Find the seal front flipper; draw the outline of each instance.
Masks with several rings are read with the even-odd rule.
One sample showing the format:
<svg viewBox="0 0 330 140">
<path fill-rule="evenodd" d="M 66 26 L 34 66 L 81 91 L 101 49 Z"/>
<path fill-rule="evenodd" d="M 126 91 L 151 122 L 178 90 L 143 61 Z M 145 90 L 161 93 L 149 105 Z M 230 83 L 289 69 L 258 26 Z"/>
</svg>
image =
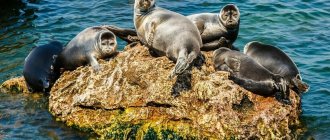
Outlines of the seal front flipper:
<svg viewBox="0 0 330 140">
<path fill-rule="evenodd" d="M 272 81 L 258 81 L 247 79 L 240 78 L 231 75 L 229 78 L 231 80 L 235 83 L 239 85 L 247 90 L 259 95 L 268 96 L 270 96 L 274 94 L 275 87 L 274 86 L 275 83 Z"/>
<path fill-rule="evenodd" d="M 95 73 L 96 72 L 100 71 L 101 68 L 96 58 L 92 55 L 88 55 L 88 59 L 87 57 L 88 61 L 92 67 Z"/>
<path fill-rule="evenodd" d="M 218 45 L 218 41 L 214 41 L 212 42 L 211 42 L 203 44 L 203 48 L 202 46 L 201 50 L 206 51 L 214 50 L 213 49 L 214 47 L 215 49 Z M 212 49 L 210 49 L 211 47 Z"/>
<path fill-rule="evenodd" d="M 211 42 L 205 43 L 204 43 L 202 48 L 201 49 L 205 51 L 208 51 L 216 49 L 221 48 L 221 47 L 228 48 L 232 49 L 231 45 L 230 45 L 228 40 L 226 38 L 222 37 L 218 40 L 215 40 Z"/>
<path fill-rule="evenodd" d="M 154 38 L 154 36 L 156 28 L 156 24 L 154 21 L 150 23 L 149 28 L 145 29 L 147 30 L 151 30 L 149 32 L 146 36 L 147 42 L 146 40 L 147 43 L 146 44 L 150 47 L 152 47 Z"/>
</svg>

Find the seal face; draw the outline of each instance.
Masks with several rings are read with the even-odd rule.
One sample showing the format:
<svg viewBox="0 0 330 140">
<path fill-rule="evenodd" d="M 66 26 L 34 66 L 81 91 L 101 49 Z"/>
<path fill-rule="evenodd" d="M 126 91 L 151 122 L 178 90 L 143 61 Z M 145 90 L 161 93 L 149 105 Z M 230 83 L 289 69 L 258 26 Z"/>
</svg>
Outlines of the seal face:
<svg viewBox="0 0 330 140">
<path fill-rule="evenodd" d="M 272 73 L 255 61 L 250 57 L 240 52 L 231 50 L 227 48 L 218 48 L 214 53 L 214 61 L 215 69 L 221 71 L 226 71 L 230 72 L 230 77 L 234 82 L 248 90 L 254 93 L 267 96 L 278 94 L 284 95 L 287 92 L 286 87 L 287 85 L 281 76 Z"/>
<path fill-rule="evenodd" d="M 202 38 L 203 44 L 203 48 L 202 46 L 201 50 L 214 50 L 221 47 L 227 47 L 231 49 L 238 50 L 237 48 L 233 47 L 233 43 L 237 38 L 239 32 L 240 18 L 240 13 L 238 7 L 232 4 L 226 4 L 221 10 L 219 14 L 209 13 L 194 14 L 194 15 L 187 16 L 197 27 L 199 30 Z"/>
<path fill-rule="evenodd" d="M 100 67 L 96 59 L 102 59 L 110 57 L 116 53 L 117 46 L 116 37 L 111 31 L 102 26 L 91 27 L 87 28 L 81 32 L 70 41 L 59 56 L 59 60 L 63 68 L 67 70 L 73 70 L 80 66 L 84 65 L 89 64 L 93 67 L 94 71 L 99 71 Z"/>
<path fill-rule="evenodd" d="M 186 69 L 190 67 L 194 60 L 201 54 L 200 49 L 202 45 L 202 41 L 199 32 L 197 28 L 189 19 L 182 15 L 156 6 L 154 0 L 135 0 L 134 9 L 134 23 L 137 34 L 141 42 L 158 55 L 161 56 L 166 56 L 173 61 L 176 61 L 176 65 L 170 77 L 183 73 Z"/>
<path fill-rule="evenodd" d="M 245 45 L 244 49 L 244 53 L 252 58 L 257 62 L 270 71 L 275 74 L 281 75 L 290 85 L 295 91 L 299 93 L 308 91 L 309 86 L 305 83 L 303 82 L 298 69 L 296 65 L 290 57 L 284 52 L 278 48 L 274 46 L 269 45 L 254 41 Z"/>
<path fill-rule="evenodd" d="M 61 43 L 56 41 L 54 41 L 44 45 L 40 46 L 33 49 L 26 58 L 25 61 L 23 71 L 23 75 L 30 92 L 45 92 L 43 93 L 49 92 L 50 89 L 57 79 L 59 78 L 60 74 L 59 67 L 57 61 L 57 57 L 61 52 L 63 49 L 63 47 Z"/>
</svg>

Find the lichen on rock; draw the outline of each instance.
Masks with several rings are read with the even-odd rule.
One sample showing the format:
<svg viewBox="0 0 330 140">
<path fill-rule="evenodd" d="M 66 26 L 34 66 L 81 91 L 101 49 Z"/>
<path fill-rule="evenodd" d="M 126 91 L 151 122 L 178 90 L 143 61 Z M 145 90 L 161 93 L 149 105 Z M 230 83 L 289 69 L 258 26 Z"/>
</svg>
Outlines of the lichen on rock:
<svg viewBox="0 0 330 140">
<path fill-rule="evenodd" d="M 147 48 L 140 45 L 132 47 L 128 47 L 114 58 L 107 61 L 100 60 L 102 71 L 95 73 L 90 66 L 80 67 L 73 71 L 64 72 L 52 88 L 49 99 L 49 110 L 59 121 L 63 121 L 68 125 L 89 132 L 96 133 L 100 138 L 111 139 L 205 139 L 290 139 L 298 138 L 300 125 L 299 116 L 301 112 L 301 99 L 294 91 L 290 92 L 291 105 L 286 105 L 279 102 L 273 97 L 265 97 L 254 94 L 242 88 L 228 79 L 229 73 L 214 70 L 211 57 L 213 52 L 203 52 L 205 63 L 201 68 L 192 68 L 191 73 L 187 73 L 186 78 L 190 82 L 187 90 L 182 90 L 177 97 L 172 95 L 175 88 L 186 87 L 176 79 L 167 78 L 175 64 L 166 57 L 152 57 Z"/>
</svg>

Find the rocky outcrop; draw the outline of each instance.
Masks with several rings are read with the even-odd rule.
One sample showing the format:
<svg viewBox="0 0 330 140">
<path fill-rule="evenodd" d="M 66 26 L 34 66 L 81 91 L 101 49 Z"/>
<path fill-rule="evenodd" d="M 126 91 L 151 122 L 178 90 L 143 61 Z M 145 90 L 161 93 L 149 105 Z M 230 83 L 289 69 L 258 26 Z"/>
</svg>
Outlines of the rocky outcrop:
<svg viewBox="0 0 330 140">
<path fill-rule="evenodd" d="M 101 61 L 102 72 L 94 73 L 91 67 L 81 67 L 74 71 L 64 73 L 51 90 L 49 101 L 49 110 L 59 121 L 63 121 L 68 125 L 82 130 L 95 133 L 102 138 L 115 139 L 233 139 L 279 139 L 283 138 L 290 139 L 296 138 L 299 133 L 301 108 L 301 98 L 291 90 L 290 97 L 292 105 L 286 105 L 279 102 L 273 97 L 265 97 L 254 94 L 242 88 L 229 80 L 227 72 L 215 72 L 211 59 L 211 53 L 204 53 L 206 63 L 200 68 L 194 67 L 191 72 L 171 80 L 167 78 L 175 64 L 165 57 L 152 57 L 145 47 L 138 45 L 132 48 L 128 47 L 114 58 L 107 61 Z M 179 92 L 179 96 L 171 95 Z"/>
<path fill-rule="evenodd" d="M 16 77 L 18 78 L 13 78 L 8 80 L 1 84 L 0 88 L 0 92 L 3 93 L 25 93 L 25 94 L 29 93 L 27 86 L 25 82 L 24 77 Z"/>
<path fill-rule="evenodd" d="M 70 126 L 74 126 L 84 130 L 92 131 L 104 138 L 139 138 L 199 138 L 217 139 L 228 138 L 295 138 L 295 128 L 300 125 L 299 120 L 301 100 L 299 96 L 293 92 L 289 93 L 293 105 L 285 105 L 279 102 L 272 97 L 262 97 L 249 92 L 228 80 L 228 73 L 214 71 L 210 53 L 205 53 L 206 63 L 199 69 L 193 68 L 191 73 L 177 79 L 169 80 L 168 76 L 175 64 L 165 57 L 151 57 L 146 47 L 139 46 L 128 48 L 113 59 L 101 62 L 102 72 L 94 73 L 90 67 L 81 67 L 74 71 L 64 73 L 52 89 L 49 101 L 49 111 L 60 120 L 65 122 Z M 189 90 L 183 90 L 178 97 L 173 97 L 172 93 L 187 87 Z"/>
</svg>

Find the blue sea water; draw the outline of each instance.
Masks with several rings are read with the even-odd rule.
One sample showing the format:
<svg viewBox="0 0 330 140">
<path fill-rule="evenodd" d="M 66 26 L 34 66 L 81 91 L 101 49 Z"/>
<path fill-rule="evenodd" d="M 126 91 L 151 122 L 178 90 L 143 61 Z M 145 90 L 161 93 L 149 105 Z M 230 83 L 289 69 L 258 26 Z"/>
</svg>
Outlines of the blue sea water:
<svg viewBox="0 0 330 140">
<path fill-rule="evenodd" d="M 234 45 L 242 50 L 245 44 L 251 41 L 259 41 L 277 46 L 286 52 L 295 62 L 300 70 L 303 78 L 310 86 L 310 91 L 302 96 L 302 106 L 303 112 L 301 118 L 308 130 L 301 138 L 330 139 L 330 42 L 330 0 L 294 0 L 290 1 L 278 0 L 235 0 L 231 1 L 225 0 L 157 0 L 157 5 L 185 15 L 206 12 L 218 13 L 223 5 L 234 2 L 241 10 L 241 22 L 239 36 Z M 22 75 L 22 68 L 24 59 L 33 47 L 44 44 L 51 40 L 58 40 L 65 44 L 86 27 L 98 25 L 109 24 L 129 28 L 133 28 L 133 8 L 134 0 L 73 0 L 69 1 L 59 0 L 17 0 L 0 0 L 0 83 L 8 79 Z M 0 139 L 86 139 L 94 136 L 67 127 L 54 119 L 48 111 L 47 96 L 39 95 L 37 97 L 18 94 L 0 94 Z M 122 49 L 126 44 L 121 40 L 118 47 Z"/>
</svg>

